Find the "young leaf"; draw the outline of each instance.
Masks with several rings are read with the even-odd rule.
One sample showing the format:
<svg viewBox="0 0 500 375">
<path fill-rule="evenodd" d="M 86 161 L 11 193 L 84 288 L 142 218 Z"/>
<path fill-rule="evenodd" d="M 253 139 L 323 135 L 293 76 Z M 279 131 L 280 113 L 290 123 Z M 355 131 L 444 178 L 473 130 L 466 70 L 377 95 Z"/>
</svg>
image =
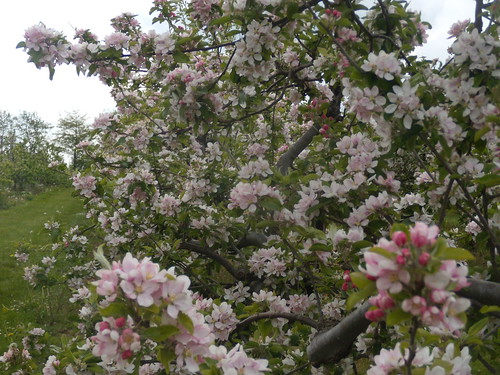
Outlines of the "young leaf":
<svg viewBox="0 0 500 375">
<path fill-rule="evenodd" d="M 380 247 L 373 247 L 368 250 L 371 252 L 373 252 L 383 256 L 390 259 L 395 259 L 397 256 L 398 255 Z"/>
<path fill-rule="evenodd" d="M 372 295 L 376 290 L 375 282 L 371 284 L 369 284 L 364 288 L 359 291 L 354 293 L 349 296 L 347 301 L 346 304 L 346 308 L 348 311 L 352 309 L 358 303 L 364 299 Z"/>
<path fill-rule="evenodd" d="M 144 336 L 158 343 L 163 341 L 176 334 L 180 331 L 178 328 L 172 325 L 161 325 L 163 326 L 146 328 L 143 332 Z"/>
<path fill-rule="evenodd" d="M 447 247 L 439 250 L 436 254 L 437 257 L 444 260 L 454 260 L 461 261 L 474 260 L 475 258 L 468 250 L 461 248 L 453 248 Z"/>
<path fill-rule="evenodd" d="M 348 275 L 350 276 L 352 281 L 358 288 L 363 289 L 375 283 L 373 281 L 368 279 L 363 273 L 359 272 L 352 272 Z"/>
<path fill-rule="evenodd" d="M 469 336 L 473 336 L 478 334 L 487 324 L 490 318 L 486 317 L 475 323 L 469 328 L 468 333 Z"/>
<path fill-rule="evenodd" d="M 103 308 L 100 308 L 99 311 L 100 315 L 104 317 L 125 317 L 130 314 L 129 308 L 125 303 L 116 301 Z"/>
<path fill-rule="evenodd" d="M 181 312 L 179 312 L 178 317 L 179 322 L 187 329 L 189 333 L 193 334 L 194 330 L 194 326 L 192 321 L 190 317 L 185 314 Z"/>
<path fill-rule="evenodd" d="M 393 325 L 399 324 L 410 319 L 411 319 L 412 315 L 400 309 L 396 309 L 392 311 L 387 315 L 386 322 L 388 326 L 395 326 Z"/>
</svg>

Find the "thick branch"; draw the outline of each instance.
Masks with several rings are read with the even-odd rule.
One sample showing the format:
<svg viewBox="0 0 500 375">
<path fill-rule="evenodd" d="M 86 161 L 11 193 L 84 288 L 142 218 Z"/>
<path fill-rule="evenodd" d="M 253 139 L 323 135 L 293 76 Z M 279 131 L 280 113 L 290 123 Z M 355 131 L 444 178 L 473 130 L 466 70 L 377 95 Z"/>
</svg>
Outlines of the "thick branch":
<svg viewBox="0 0 500 375">
<path fill-rule="evenodd" d="M 238 242 L 237 247 L 239 248 L 243 248 L 249 246 L 251 246 L 262 247 L 263 245 L 267 240 L 267 236 L 261 233 L 254 232 L 250 232 L 246 235 Z"/>
<path fill-rule="evenodd" d="M 474 279 L 469 279 L 467 280 L 472 284 L 468 287 L 456 292 L 457 295 L 474 300 L 482 304 L 487 305 L 493 305 L 500 306 L 500 283 Z"/>
<path fill-rule="evenodd" d="M 308 357 L 313 364 L 319 364 L 329 362 L 336 362 L 348 355 L 351 347 L 358 335 L 364 332 L 371 322 L 364 317 L 371 304 L 367 301 L 346 317 L 339 324 L 328 330 L 320 333 L 313 339 L 307 350 Z M 457 292 L 457 295 L 466 298 L 471 299 L 483 304 L 500 306 L 500 283 L 496 283 L 487 281 L 473 279 L 469 279 L 470 286 Z"/>
<path fill-rule="evenodd" d="M 302 136 L 302 137 L 283 154 L 277 163 L 277 166 L 279 170 L 283 175 L 287 174 L 288 170 L 291 166 L 293 162 L 304 149 L 310 144 L 314 137 L 319 131 L 317 125 L 312 125 Z"/>
<path fill-rule="evenodd" d="M 483 23 L 482 19 L 483 5 L 483 0 L 476 0 L 475 17 L 474 27 L 478 30 L 479 33 L 483 32 L 482 31 Z"/>
<path fill-rule="evenodd" d="M 179 248 L 189 250 L 194 252 L 205 256 L 215 261 L 221 265 L 237 280 L 245 280 L 247 276 L 247 273 L 245 269 L 235 267 L 231 262 L 224 257 L 207 248 L 193 242 L 185 242 L 180 244 Z"/>
<path fill-rule="evenodd" d="M 254 322 L 259 320 L 268 319 L 284 318 L 290 321 L 298 321 L 302 323 L 310 326 L 316 329 L 318 328 L 318 323 L 308 317 L 296 314 L 283 312 L 265 312 L 261 313 L 258 313 L 247 318 L 240 322 L 236 325 L 235 330 L 239 330 L 244 328 Z"/>
<path fill-rule="evenodd" d="M 371 322 L 364 317 L 371 304 L 367 301 L 346 317 L 340 323 L 326 331 L 320 333 L 314 337 L 307 349 L 307 354 L 310 360 L 314 364 L 319 364 L 329 362 L 337 362 L 349 353 L 352 345 L 360 333 L 365 332 Z"/>
</svg>

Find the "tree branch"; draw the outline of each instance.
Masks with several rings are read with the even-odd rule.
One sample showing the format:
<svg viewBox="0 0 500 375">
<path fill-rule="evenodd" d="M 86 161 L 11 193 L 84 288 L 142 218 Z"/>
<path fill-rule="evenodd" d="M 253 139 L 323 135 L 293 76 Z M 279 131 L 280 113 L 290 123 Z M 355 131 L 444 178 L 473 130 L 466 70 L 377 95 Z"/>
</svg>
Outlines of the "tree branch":
<svg viewBox="0 0 500 375">
<path fill-rule="evenodd" d="M 192 242 L 184 242 L 180 244 L 179 248 L 189 250 L 194 252 L 205 256 L 215 261 L 221 265 L 237 280 L 241 281 L 246 280 L 248 273 L 245 269 L 240 267 L 236 268 L 231 262 L 224 257 L 205 247 L 203 247 L 196 243 Z"/>
<path fill-rule="evenodd" d="M 315 135 L 319 134 L 319 126 L 315 124 L 305 132 L 294 145 L 291 146 L 281 157 L 277 163 L 277 167 L 280 172 L 284 175 L 286 175 L 293 162 L 299 155 L 311 142 Z"/>
<path fill-rule="evenodd" d="M 305 316 L 300 315 L 291 313 L 281 312 L 264 312 L 262 313 L 258 313 L 254 315 L 250 316 L 237 324 L 234 331 L 242 329 L 254 322 L 265 319 L 271 319 L 282 318 L 286 319 L 290 321 L 297 321 L 312 327 L 318 330 L 318 323 L 312 319 Z"/>
<path fill-rule="evenodd" d="M 319 364 L 329 362 L 337 362 L 349 354 L 350 349 L 359 334 L 363 333 L 367 328 L 371 322 L 365 318 L 364 314 L 367 312 L 371 304 L 367 301 L 346 317 L 337 325 L 326 331 L 320 333 L 314 337 L 307 349 L 307 353 L 310 360 L 313 364 Z M 500 283 L 474 279 L 469 279 L 470 286 L 455 293 L 462 297 L 474 300 L 483 304 L 500 306 Z"/>
<path fill-rule="evenodd" d="M 360 306 L 346 317 L 337 325 L 325 331 L 318 333 L 312 340 L 307 349 L 307 354 L 310 360 L 314 364 L 319 364 L 327 362 L 337 362 L 349 354 L 351 347 L 358 335 L 366 331 L 371 322 L 364 317 L 371 304 L 367 301 Z"/>
<path fill-rule="evenodd" d="M 500 306 L 500 283 L 474 279 L 467 279 L 472 284 L 468 287 L 456 292 L 456 294 L 462 297 L 474 300 L 481 303 L 485 305 L 493 305 Z"/>
</svg>

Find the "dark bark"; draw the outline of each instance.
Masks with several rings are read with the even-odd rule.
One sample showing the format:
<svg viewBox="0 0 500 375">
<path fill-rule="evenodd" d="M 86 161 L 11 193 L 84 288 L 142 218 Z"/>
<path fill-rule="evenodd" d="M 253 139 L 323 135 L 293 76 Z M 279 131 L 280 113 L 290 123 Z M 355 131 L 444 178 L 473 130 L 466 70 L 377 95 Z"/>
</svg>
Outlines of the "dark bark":
<svg viewBox="0 0 500 375">
<path fill-rule="evenodd" d="M 470 279 L 470 286 L 459 291 L 455 293 L 462 297 L 474 300 L 482 304 L 487 305 L 491 305 L 500 306 L 500 283 L 491 282 L 482 280 Z"/>
<path fill-rule="evenodd" d="M 351 313 L 335 326 L 325 331 L 318 333 L 311 342 L 307 349 L 307 354 L 312 364 L 319 364 L 329 362 L 337 362 L 348 355 L 352 346 L 359 334 L 365 332 L 371 322 L 364 317 L 371 304 L 367 301 Z"/>
<path fill-rule="evenodd" d="M 371 322 L 366 319 L 364 315 L 371 305 L 367 301 L 342 320 L 339 324 L 331 328 L 316 335 L 307 349 L 307 353 L 310 360 L 313 364 L 318 364 L 330 362 L 337 362 L 349 354 L 350 350 L 358 335 L 365 332 Z M 500 306 L 500 283 L 496 283 L 487 281 L 473 279 L 469 279 L 470 286 L 455 293 L 462 297 L 473 300 L 485 305 L 493 305 Z"/>
<path fill-rule="evenodd" d="M 189 250 L 194 252 L 205 256 L 215 261 L 221 265 L 237 280 L 243 281 L 247 279 L 248 274 L 247 270 L 241 267 L 236 267 L 227 259 L 221 255 L 208 248 L 201 246 L 194 242 L 183 242 L 178 248 Z"/>
</svg>

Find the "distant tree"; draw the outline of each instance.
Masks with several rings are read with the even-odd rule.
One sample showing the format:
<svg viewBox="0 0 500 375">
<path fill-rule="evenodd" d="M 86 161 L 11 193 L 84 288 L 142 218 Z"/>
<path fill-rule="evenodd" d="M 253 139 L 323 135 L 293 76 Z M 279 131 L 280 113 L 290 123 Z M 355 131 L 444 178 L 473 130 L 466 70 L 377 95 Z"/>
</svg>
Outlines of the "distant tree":
<svg viewBox="0 0 500 375">
<path fill-rule="evenodd" d="M 17 191 L 17 192 L 38 190 L 50 186 L 63 184 L 68 181 L 66 175 L 60 171 L 64 167 L 52 168 L 59 164 L 63 164 L 63 159 L 59 156 L 60 150 L 48 137 L 51 125 L 40 118 L 36 113 L 24 112 L 17 116 L 12 115 L 6 111 L 0 111 L 0 192 Z"/>
<path fill-rule="evenodd" d="M 56 144 L 63 148 L 66 153 L 71 156 L 71 166 L 75 169 L 81 169 L 83 166 L 83 153 L 78 149 L 77 145 L 87 138 L 90 129 L 86 123 L 86 116 L 81 114 L 76 111 L 66 113 L 64 117 L 60 118 L 58 122 L 58 130 L 56 134 Z"/>
<path fill-rule="evenodd" d="M 28 152 L 33 153 L 37 153 L 46 147 L 48 134 L 52 126 L 40 118 L 37 113 L 23 111 L 20 115 L 15 117 L 15 123 L 17 142 L 22 143 L 26 146 Z"/>
<path fill-rule="evenodd" d="M 3 155 L 9 152 L 12 148 L 12 146 L 15 142 L 16 135 L 15 130 L 15 117 L 6 111 L 0 111 L 0 155 Z"/>
</svg>

